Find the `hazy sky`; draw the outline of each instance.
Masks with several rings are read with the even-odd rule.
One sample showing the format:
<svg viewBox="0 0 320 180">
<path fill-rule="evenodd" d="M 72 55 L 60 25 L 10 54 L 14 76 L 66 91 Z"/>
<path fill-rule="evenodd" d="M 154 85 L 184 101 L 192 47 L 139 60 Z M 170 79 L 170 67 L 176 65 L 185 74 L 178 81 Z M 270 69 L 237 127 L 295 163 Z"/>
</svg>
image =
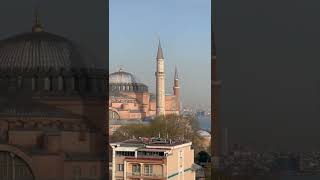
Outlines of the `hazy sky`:
<svg viewBox="0 0 320 180">
<path fill-rule="evenodd" d="M 109 12 L 110 28 L 110 40 L 109 44 L 110 54 L 109 68 L 111 72 L 117 71 L 121 64 L 125 70 L 137 76 L 139 80 L 148 85 L 151 92 L 155 93 L 155 83 L 156 57 L 158 41 L 158 37 L 160 36 L 165 59 L 166 83 L 166 92 L 171 94 L 173 84 L 174 66 L 177 65 L 180 77 L 182 98 L 183 104 L 192 106 L 202 104 L 210 108 L 210 66 L 211 28 L 210 24 L 211 20 L 211 0 L 110 0 Z"/>
</svg>

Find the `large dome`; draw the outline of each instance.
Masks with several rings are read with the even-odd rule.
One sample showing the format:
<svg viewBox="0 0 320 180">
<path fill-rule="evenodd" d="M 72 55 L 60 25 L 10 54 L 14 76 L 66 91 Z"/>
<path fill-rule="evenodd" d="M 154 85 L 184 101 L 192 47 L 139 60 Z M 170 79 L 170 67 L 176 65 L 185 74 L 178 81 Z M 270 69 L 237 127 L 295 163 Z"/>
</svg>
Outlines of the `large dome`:
<svg viewBox="0 0 320 180">
<path fill-rule="evenodd" d="M 109 88 L 110 92 L 108 93 L 121 92 L 125 91 L 138 92 L 146 92 L 148 91 L 148 87 L 144 84 L 139 81 L 138 81 L 136 77 L 130 73 L 126 72 L 121 69 L 119 71 L 112 73 L 109 76 Z"/>
<path fill-rule="evenodd" d="M 0 43 L 0 69 L 21 69 L 25 70 L 32 69 L 68 69 L 82 67 L 93 67 L 93 64 L 86 64 L 79 52 L 79 48 L 71 41 L 66 38 L 42 31 L 40 32 L 33 32 L 21 34 L 1 40 Z"/>
<path fill-rule="evenodd" d="M 13 93 L 19 92 L 32 93 L 29 95 L 42 96 L 58 96 L 73 95 L 78 96 L 79 94 L 93 96 L 104 95 L 105 91 L 105 80 L 107 73 L 105 67 L 97 65 L 98 61 L 85 50 L 72 41 L 60 36 L 43 31 L 42 27 L 36 24 L 33 28 L 33 32 L 19 34 L 0 40 L 0 88 L 0 94 Z"/>
<path fill-rule="evenodd" d="M 117 72 L 111 73 L 109 76 L 109 83 L 120 84 L 126 84 L 141 83 L 130 73 L 126 72 L 121 69 Z"/>
</svg>

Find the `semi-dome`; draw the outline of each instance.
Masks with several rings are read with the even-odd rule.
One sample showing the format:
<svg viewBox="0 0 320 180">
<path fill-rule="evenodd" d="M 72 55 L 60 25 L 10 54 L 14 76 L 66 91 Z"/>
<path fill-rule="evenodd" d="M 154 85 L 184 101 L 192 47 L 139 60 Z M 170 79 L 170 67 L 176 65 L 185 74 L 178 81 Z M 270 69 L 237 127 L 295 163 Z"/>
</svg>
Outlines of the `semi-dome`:
<svg viewBox="0 0 320 180">
<path fill-rule="evenodd" d="M 90 67 L 95 66 L 92 64 L 88 65 L 80 54 L 80 49 L 71 41 L 63 37 L 46 32 L 42 31 L 38 32 L 33 32 L 20 34 L 4 39 L 0 41 L 0 69 L 21 69 L 25 70 L 32 69 L 67 69 L 83 67 Z"/>
</svg>

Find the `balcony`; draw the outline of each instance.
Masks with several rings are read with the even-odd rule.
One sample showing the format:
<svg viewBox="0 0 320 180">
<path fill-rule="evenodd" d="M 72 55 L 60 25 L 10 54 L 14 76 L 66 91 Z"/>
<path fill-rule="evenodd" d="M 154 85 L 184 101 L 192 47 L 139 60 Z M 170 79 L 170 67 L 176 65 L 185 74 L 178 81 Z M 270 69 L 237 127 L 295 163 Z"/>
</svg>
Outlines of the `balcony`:
<svg viewBox="0 0 320 180">
<path fill-rule="evenodd" d="M 128 178 L 136 178 L 151 179 L 157 179 L 159 180 L 166 179 L 164 175 L 160 174 L 153 174 L 155 173 L 149 174 L 142 173 L 130 172 L 132 173 L 128 173 L 126 174 Z"/>
<path fill-rule="evenodd" d="M 160 164 L 164 164 L 164 159 L 165 161 L 164 157 L 154 156 L 139 156 L 135 157 L 125 157 L 125 159 L 127 162 L 136 163 L 145 163 Z"/>
</svg>

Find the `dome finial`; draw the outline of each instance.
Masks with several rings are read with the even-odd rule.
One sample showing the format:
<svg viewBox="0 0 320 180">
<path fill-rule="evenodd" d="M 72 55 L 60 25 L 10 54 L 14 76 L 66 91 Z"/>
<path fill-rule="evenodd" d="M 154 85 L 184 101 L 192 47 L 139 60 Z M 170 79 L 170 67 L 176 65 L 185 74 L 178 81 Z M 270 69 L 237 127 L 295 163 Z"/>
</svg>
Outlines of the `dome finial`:
<svg viewBox="0 0 320 180">
<path fill-rule="evenodd" d="M 124 69 L 122 64 L 121 66 L 120 64 L 118 72 L 123 72 L 123 68 Z"/>
<path fill-rule="evenodd" d="M 34 12 L 34 23 L 32 27 L 32 32 L 41 32 L 43 31 L 43 27 L 41 23 L 40 22 L 38 6 L 36 6 Z"/>
</svg>

